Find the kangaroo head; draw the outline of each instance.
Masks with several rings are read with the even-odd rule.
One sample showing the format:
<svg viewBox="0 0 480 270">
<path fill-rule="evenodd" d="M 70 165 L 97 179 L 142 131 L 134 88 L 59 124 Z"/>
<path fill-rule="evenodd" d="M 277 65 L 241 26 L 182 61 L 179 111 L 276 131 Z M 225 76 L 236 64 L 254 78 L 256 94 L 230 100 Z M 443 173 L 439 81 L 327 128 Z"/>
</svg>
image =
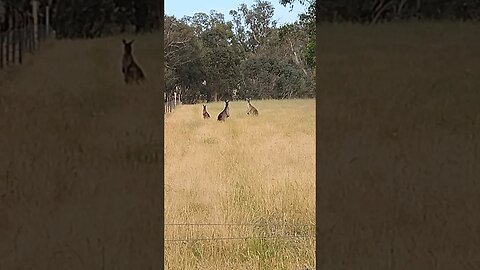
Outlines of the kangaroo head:
<svg viewBox="0 0 480 270">
<path fill-rule="evenodd" d="M 124 44 L 124 52 L 128 54 L 131 54 L 132 50 L 132 44 L 134 41 L 135 40 L 130 40 L 132 41 L 128 42 L 124 39 L 122 39 L 122 43 Z"/>
</svg>

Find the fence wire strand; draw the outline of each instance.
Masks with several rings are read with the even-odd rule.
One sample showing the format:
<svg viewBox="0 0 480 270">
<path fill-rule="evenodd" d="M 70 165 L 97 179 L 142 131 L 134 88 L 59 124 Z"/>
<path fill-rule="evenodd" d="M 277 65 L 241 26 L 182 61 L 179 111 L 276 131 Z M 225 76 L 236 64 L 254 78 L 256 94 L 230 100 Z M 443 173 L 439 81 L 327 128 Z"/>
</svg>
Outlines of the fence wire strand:
<svg viewBox="0 0 480 270">
<path fill-rule="evenodd" d="M 315 227 L 315 224 L 292 224 L 272 223 L 166 223 L 165 226 L 251 226 L 264 227 L 268 226 L 275 227 L 279 227 L 283 226 L 288 227 Z"/>
<path fill-rule="evenodd" d="M 207 226 L 216 227 L 220 226 L 231 227 L 233 226 L 238 227 L 271 227 L 276 228 L 280 227 L 287 228 L 293 228 L 291 227 L 302 228 L 315 227 L 315 224 L 303 224 L 271 223 L 166 223 L 165 226 L 184 227 L 203 227 Z M 197 238 L 171 239 L 166 239 L 163 241 L 173 243 L 177 242 L 182 242 L 211 241 L 243 240 L 256 239 L 302 239 L 315 238 L 315 235 L 309 234 L 303 234 L 295 233 L 295 235 L 278 235 L 262 236 L 226 237 L 219 237 Z"/>
<path fill-rule="evenodd" d="M 235 237 L 226 237 L 198 238 L 176 239 L 166 239 L 163 241 L 168 242 L 186 242 L 205 241 L 218 241 L 235 240 L 239 240 L 260 239 L 294 239 L 311 238 L 315 238 L 315 236 L 313 235 L 298 235 L 294 236 L 257 236 Z"/>
</svg>

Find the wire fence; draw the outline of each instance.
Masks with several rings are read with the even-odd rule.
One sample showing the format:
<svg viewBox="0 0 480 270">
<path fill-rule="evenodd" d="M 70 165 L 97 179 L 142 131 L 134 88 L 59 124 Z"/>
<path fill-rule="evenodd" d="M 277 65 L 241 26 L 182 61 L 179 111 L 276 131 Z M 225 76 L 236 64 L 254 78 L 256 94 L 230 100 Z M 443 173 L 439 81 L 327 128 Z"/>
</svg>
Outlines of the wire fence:
<svg viewBox="0 0 480 270">
<path fill-rule="evenodd" d="M 0 33 L 0 69 L 10 66 L 23 63 L 26 54 L 32 54 L 39 48 L 39 44 L 43 43 L 48 37 L 49 32 L 46 25 L 38 25 L 37 31 L 37 35 L 35 35 L 35 30 L 33 25 L 29 25 L 24 27 L 10 30 Z"/>
<path fill-rule="evenodd" d="M 234 237 L 223 237 L 201 238 L 196 238 L 174 239 L 166 239 L 163 241 L 168 242 L 188 242 L 207 241 L 218 241 L 237 240 L 241 240 L 262 239 L 294 239 L 296 240 L 304 238 L 315 238 L 315 235 L 300 235 L 288 236 L 284 235 L 286 236 L 256 236 Z"/>
<path fill-rule="evenodd" d="M 293 241 L 300 245 L 311 244 L 313 249 L 315 247 L 314 242 L 316 237 L 315 231 L 316 227 L 315 224 L 278 223 L 165 223 L 165 227 L 208 227 L 212 228 L 225 227 L 234 227 L 277 228 L 279 227 L 292 229 L 293 228 L 303 228 L 302 233 L 292 232 L 286 234 L 284 230 L 281 234 L 272 235 L 271 233 L 263 231 L 263 235 L 233 236 L 217 236 L 213 235 L 210 237 L 201 236 L 179 237 L 167 238 L 164 240 L 165 244 L 179 244 L 196 243 L 201 242 L 202 244 L 206 243 L 215 243 L 229 241 L 267 240 L 276 240 Z M 296 269 L 301 270 L 312 270 L 316 269 L 315 264 L 311 267 L 308 263 L 303 266 L 299 265 Z M 304 242 L 308 240 L 310 242 Z"/>
<path fill-rule="evenodd" d="M 264 227 L 273 228 L 277 228 L 281 227 L 283 229 L 280 233 L 276 230 L 270 231 L 263 231 L 261 235 L 233 236 L 228 236 L 218 235 L 216 237 L 214 231 L 211 237 L 194 237 L 190 235 L 189 237 L 177 237 L 167 238 L 163 241 L 171 243 L 180 243 L 204 241 L 222 241 L 241 240 L 264 239 L 302 240 L 312 239 L 316 239 L 315 230 L 315 224 L 303 224 L 271 223 L 166 223 L 165 226 L 176 227 L 209 227 L 213 228 L 217 227 L 247 227 L 266 228 Z M 285 232 L 288 228 L 290 232 Z"/>
<path fill-rule="evenodd" d="M 165 100 L 165 114 L 168 113 L 172 112 L 176 107 L 177 106 L 181 105 L 181 101 L 179 96 L 166 96 L 164 102 Z"/>
<path fill-rule="evenodd" d="M 217 236 L 213 235 L 210 237 L 200 236 L 180 237 L 166 238 L 164 241 L 167 249 L 174 248 L 179 248 L 178 244 L 183 245 L 201 243 L 202 246 L 209 243 L 216 244 L 220 242 L 258 240 L 278 240 L 289 241 L 293 244 L 302 246 L 308 249 L 315 248 L 316 234 L 316 228 L 315 224 L 278 223 L 166 223 L 165 226 L 170 227 L 190 227 L 194 226 L 199 227 L 208 227 L 212 228 L 223 227 L 250 227 L 263 228 L 267 227 L 272 228 L 303 228 L 309 229 L 300 233 L 295 232 L 285 233 L 274 235 L 264 231 L 262 235 L 234 236 Z M 305 264 L 304 266 L 300 266 L 295 269 L 302 270 L 309 270 L 316 269 L 315 265 L 311 266 Z"/>
<path fill-rule="evenodd" d="M 165 226 L 247 226 L 262 227 L 266 226 L 273 227 L 285 226 L 286 227 L 290 226 L 301 227 L 315 227 L 315 224 L 299 224 L 291 223 L 293 224 L 283 223 L 166 223 Z"/>
</svg>

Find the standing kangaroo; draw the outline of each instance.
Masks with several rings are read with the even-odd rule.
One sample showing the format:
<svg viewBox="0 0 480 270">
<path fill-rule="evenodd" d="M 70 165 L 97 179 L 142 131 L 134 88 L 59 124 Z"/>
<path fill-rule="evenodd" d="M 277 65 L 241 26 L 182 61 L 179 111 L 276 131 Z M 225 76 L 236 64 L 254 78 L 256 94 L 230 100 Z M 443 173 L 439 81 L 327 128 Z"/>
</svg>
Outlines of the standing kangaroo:
<svg viewBox="0 0 480 270">
<path fill-rule="evenodd" d="M 210 118 L 210 116 L 208 112 L 207 111 L 206 105 L 203 105 L 203 118 L 206 119 Z"/>
<path fill-rule="evenodd" d="M 250 103 L 251 99 L 247 98 L 248 106 L 247 116 L 251 114 L 255 116 L 259 116 L 257 115 L 259 114 L 257 109 Z"/>
<path fill-rule="evenodd" d="M 138 64 L 135 61 L 132 54 L 132 46 L 133 40 L 129 42 L 127 42 L 123 39 L 122 41 L 124 45 L 124 53 L 122 61 L 122 72 L 124 75 L 124 79 L 126 84 L 129 84 L 133 82 L 137 83 L 137 84 L 144 81 L 145 80 L 145 76 L 142 70 Z"/>
<path fill-rule="evenodd" d="M 220 121 L 226 121 L 224 120 L 230 116 L 229 111 L 229 100 L 226 100 L 225 103 L 225 107 L 223 111 L 218 115 L 217 120 Z"/>
</svg>

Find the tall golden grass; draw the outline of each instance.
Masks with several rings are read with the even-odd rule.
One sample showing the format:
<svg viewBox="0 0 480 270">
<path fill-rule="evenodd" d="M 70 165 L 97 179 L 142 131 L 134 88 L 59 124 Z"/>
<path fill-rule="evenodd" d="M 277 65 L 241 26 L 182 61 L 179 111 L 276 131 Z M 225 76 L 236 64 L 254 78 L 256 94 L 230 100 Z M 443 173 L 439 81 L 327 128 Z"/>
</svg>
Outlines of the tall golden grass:
<svg viewBox="0 0 480 270">
<path fill-rule="evenodd" d="M 224 102 L 208 103 L 207 108 L 212 118 L 202 119 L 202 105 L 182 105 L 165 119 L 165 223 L 241 223 L 284 224 L 288 227 L 216 226 L 165 226 L 165 239 L 219 238 L 259 236 L 272 234 L 290 237 L 295 234 L 314 236 L 314 227 L 288 226 L 292 223 L 315 226 L 315 100 L 255 101 L 251 102 L 259 111 L 259 117 L 246 115 L 247 101 L 230 101 L 230 117 L 224 122 L 217 121 L 216 117 L 224 106 Z M 304 265 L 313 266 L 315 258 L 315 238 L 281 238 L 211 241 L 167 242 L 165 247 L 166 269 L 298 269 Z"/>
<path fill-rule="evenodd" d="M 143 86 L 125 86 L 121 71 L 122 37 L 117 37 L 89 40 L 67 40 L 47 42 L 26 64 L 7 71 L 1 70 L 0 106 L 0 269 L 159 269 L 160 227 L 158 220 L 160 213 L 161 137 L 161 91 L 158 72 L 164 65 L 158 60 L 163 52 L 158 48 L 162 41 L 161 35 L 154 34 L 135 37 L 134 54 L 146 73 L 148 80 Z"/>
</svg>

